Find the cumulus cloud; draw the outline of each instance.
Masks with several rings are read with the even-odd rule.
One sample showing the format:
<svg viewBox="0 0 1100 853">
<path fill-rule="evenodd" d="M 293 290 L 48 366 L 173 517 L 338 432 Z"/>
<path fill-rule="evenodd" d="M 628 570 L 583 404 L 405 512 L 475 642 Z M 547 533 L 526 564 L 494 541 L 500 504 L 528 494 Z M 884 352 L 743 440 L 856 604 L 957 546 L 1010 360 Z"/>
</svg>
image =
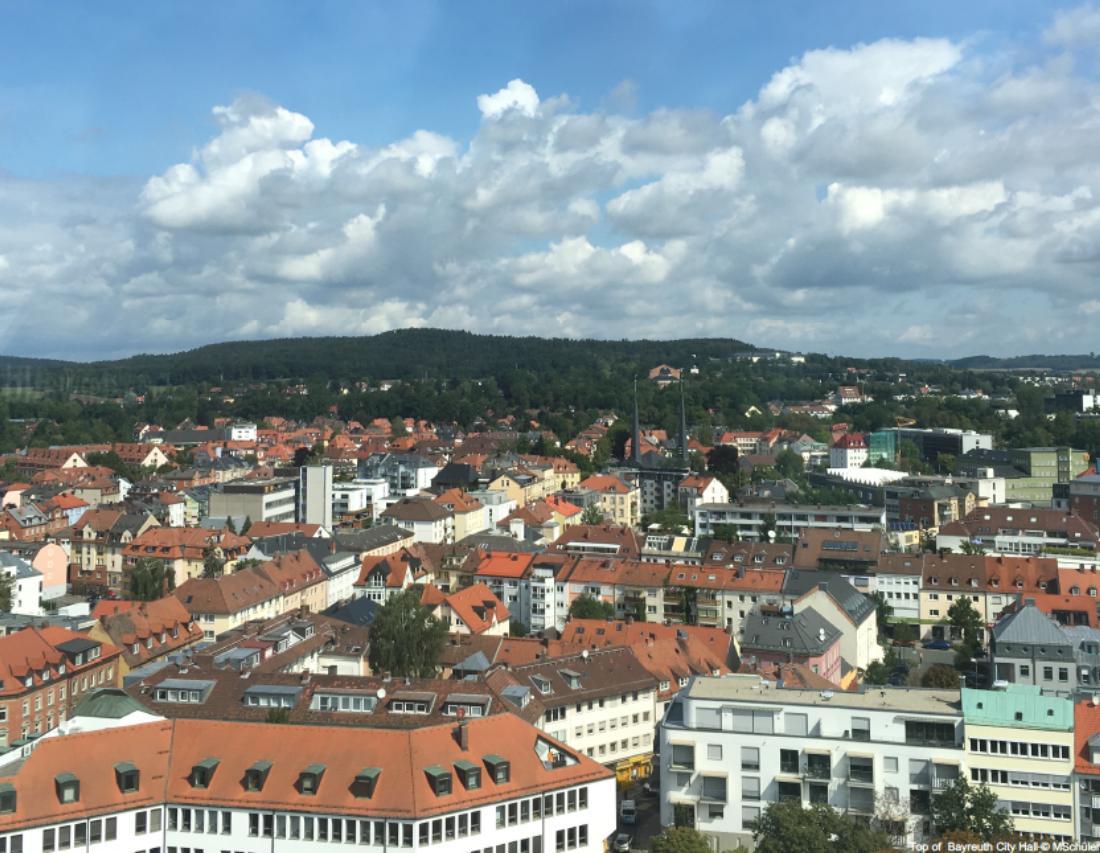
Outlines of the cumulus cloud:
<svg viewBox="0 0 1100 853">
<path fill-rule="evenodd" d="M 633 87 L 619 87 L 594 111 L 580 110 L 564 96 L 546 99 L 521 78 L 476 98 L 481 123 L 470 138 L 454 139 L 427 127 L 380 145 L 331 138 L 295 109 L 252 95 L 212 110 L 217 131 L 191 157 L 137 183 L 88 179 L 42 184 L 0 175 L 0 285 L 8 309 L 0 318 L 0 350 L 43 355 L 106 356 L 142 350 L 172 350 L 219 339 L 307 334 L 355 334 L 423 324 L 504 333 L 603 337 L 729 335 L 765 345 L 866 354 L 952 355 L 975 351 L 1086 350 L 1100 273 L 1100 89 L 1073 57 L 1092 45 L 1073 36 L 1093 26 L 1094 6 L 1057 15 L 1036 44 L 990 57 L 971 43 L 937 39 L 889 40 L 809 51 L 763 80 L 757 94 L 728 115 L 669 107 L 634 115 Z"/>
</svg>

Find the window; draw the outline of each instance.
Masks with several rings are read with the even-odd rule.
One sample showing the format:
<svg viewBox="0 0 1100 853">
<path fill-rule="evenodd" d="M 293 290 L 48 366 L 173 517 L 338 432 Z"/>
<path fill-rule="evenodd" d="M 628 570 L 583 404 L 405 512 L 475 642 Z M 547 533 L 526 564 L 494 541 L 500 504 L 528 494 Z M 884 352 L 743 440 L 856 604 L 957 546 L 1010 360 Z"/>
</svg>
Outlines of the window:
<svg viewBox="0 0 1100 853">
<path fill-rule="evenodd" d="M 723 756 L 722 744 L 707 744 L 707 759 L 713 761 L 721 761 Z"/>
<path fill-rule="evenodd" d="M 745 829 L 752 829 L 756 821 L 759 819 L 761 810 L 759 806 L 742 806 L 741 813 L 742 825 Z"/>
<path fill-rule="evenodd" d="M 751 771 L 758 771 L 760 768 L 759 755 L 759 748 L 755 747 L 741 747 L 741 766 L 742 770 Z"/>
<path fill-rule="evenodd" d="M 790 774 L 797 774 L 799 771 L 799 755 L 798 750 L 780 749 L 780 772 Z"/>
<path fill-rule="evenodd" d="M 784 715 L 785 721 L 785 730 L 787 735 L 806 736 L 808 729 L 808 715 L 804 714 L 787 713 Z"/>
<path fill-rule="evenodd" d="M 852 727 L 851 732 L 851 739 L 859 741 L 869 741 L 871 736 L 870 731 L 870 719 L 862 717 L 853 717 L 851 723 Z"/>
<path fill-rule="evenodd" d="M 671 760 L 672 767 L 680 769 L 694 769 L 694 745 L 683 745 L 673 744 Z"/>
<path fill-rule="evenodd" d="M 139 776 L 137 768 L 132 764 L 128 762 L 120 762 L 115 765 L 116 782 L 121 793 L 130 793 L 138 790 L 138 782 Z"/>
</svg>

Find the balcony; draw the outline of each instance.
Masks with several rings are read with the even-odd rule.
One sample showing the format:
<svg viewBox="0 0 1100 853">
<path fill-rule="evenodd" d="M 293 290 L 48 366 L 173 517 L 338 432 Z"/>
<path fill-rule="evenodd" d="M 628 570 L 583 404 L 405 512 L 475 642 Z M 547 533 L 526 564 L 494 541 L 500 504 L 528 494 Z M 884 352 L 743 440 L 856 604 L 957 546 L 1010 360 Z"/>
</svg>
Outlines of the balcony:
<svg viewBox="0 0 1100 853">
<path fill-rule="evenodd" d="M 827 780 L 831 778 L 831 764 L 830 757 L 826 755 L 811 754 L 807 756 L 807 763 L 805 775 L 810 779 Z"/>
</svg>

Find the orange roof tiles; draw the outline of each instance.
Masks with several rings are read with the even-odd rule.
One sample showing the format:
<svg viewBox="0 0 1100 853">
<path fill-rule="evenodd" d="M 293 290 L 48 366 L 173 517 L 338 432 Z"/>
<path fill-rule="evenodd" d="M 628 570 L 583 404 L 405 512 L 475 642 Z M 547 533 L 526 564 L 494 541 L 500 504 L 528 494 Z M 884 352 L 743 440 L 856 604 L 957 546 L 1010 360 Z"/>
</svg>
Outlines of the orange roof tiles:
<svg viewBox="0 0 1100 853">
<path fill-rule="evenodd" d="M 485 577 L 520 578 L 527 573 L 534 558 L 534 554 L 513 552 L 490 551 L 486 555 L 478 566 L 476 572 L 476 576 Z"/>
<path fill-rule="evenodd" d="M 511 618 L 508 609 L 484 583 L 476 583 L 447 597 L 447 604 L 454 613 L 472 633 L 482 633 Z"/>
<path fill-rule="evenodd" d="M 342 728 L 336 738 L 331 727 L 296 725 L 290 738 L 285 725 L 181 719 L 50 738 L 41 741 L 16 775 L 6 777 L 18 792 L 16 812 L 0 815 L 0 831 L 36 824 L 75 819 L 168 801 L 183 805 L 305 812 L 357 816 L 425 817 L 613 777 L 611 771 L 580 754 L 572 766 L 548 768 L 535 751 L 537 740 L 575 755 L 513 714 L 467 720 L 468 749 L 461 749 L 451 723 L 413 730 Z M 425 770 L 434 764 L 450 768 L 459 759 L 479 763 L 489 754 L 501 754 L 511 763 L 508 782 L 497 783 L 489 776 L 481 787 L 471 790 L 454 783 L 451 795 L 436 797 Z M 58 804 L 54 778 L 61 773 L 74 773 L 81 782 L 81 798 L 76 804 Z M 139 771 L 139 789 L 132 793 L 121 793 L 115 780 L 114 764 L 121 760 L 132 762 Z M 352 782 L 365 767 L 381 769 L 371 798 L 355 797 Z M 259 760 L 271 762 L 261 791 L 245 791 L 242 782 L 246 770 Z M 299 793 L 298 776 L 309 765 L 323 765 L 324 772 L 315 795 Z M 219 760 L 206 788 L 193 788 L 189 779 L 192 768 L 210 757 Z"/>
</svg>

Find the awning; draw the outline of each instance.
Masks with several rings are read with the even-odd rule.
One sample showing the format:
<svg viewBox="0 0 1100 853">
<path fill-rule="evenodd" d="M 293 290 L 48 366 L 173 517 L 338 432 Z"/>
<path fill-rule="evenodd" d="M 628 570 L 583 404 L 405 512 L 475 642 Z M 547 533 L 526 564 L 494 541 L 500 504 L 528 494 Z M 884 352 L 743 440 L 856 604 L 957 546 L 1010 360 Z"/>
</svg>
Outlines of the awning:
<svg viewBox="0 0 1100 853">
<path fill-rule="evenodd" d="M 846 752 L 847 757 L 874 758 L 876 754 L 872 753 L 852 752 Z"/>
<path fill-rule="evenodd" d="M 832 755 L 832 750 L 825 748 L 806 748 L 804 751 L 809 754 L 819 754 Z"/>
</svg>

